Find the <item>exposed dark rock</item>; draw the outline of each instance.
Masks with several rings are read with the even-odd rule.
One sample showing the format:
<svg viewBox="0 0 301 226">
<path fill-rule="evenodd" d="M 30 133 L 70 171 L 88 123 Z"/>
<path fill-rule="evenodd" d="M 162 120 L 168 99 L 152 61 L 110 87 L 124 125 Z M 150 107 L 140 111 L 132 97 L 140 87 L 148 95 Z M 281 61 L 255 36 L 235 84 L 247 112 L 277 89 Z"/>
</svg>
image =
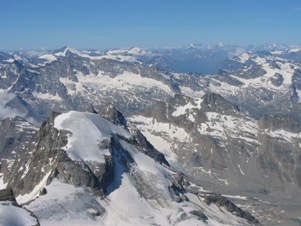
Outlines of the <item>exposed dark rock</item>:
<svg viewBox="0 0 301 226">
<path fill-rule="evenodd" d="M 197 216 L 199 220 L 204 221 L 202 222 L 206 222 L 208 219 L 208 218 L 202 211 L 198 211 L 194 210 L 190 212 L 191 214 Z"/>
<path fill-rule="evenodd" d="M 46 195 L 47 194 L 47 190 L 44 186 L 44 188 L 42 188 L 41 192 L 40 190 L 40 195 Z"/>
<path fill-rule="evenodd" d="M 271 79 L 271 81 L 273 85 L 278 87 L 282 85 L 280 84 L 282 84 L 284 80 L 282 75 L 278 73 L 276 73 Z"/>
<path fill-rule="evenodd" d="M 147 155 L 155 160 L 161 164 L 165 164 L 165 165 L 169 166 L 169 164 L 164 155 L 154 148 L 154 147 L 144 136 L 137 128 L 132 128 L 131 127 L 134 138 L 132 141 L 128 141 L 131 143 L 135 145 L 139 151 Z"/>
<path fill-rule="evenodd" d="M 297 70 L 296 70 L 292 78 L 292 83 L 295 88 L 299 90 L 301 90 L 301 70 L 299 69 Z"/>
<path fill-rule="evenodd" d="M 169 190 L 171 194 L 174 201 L 179 202 L 186 201 L 189 199 L 184 195 L 186 191 L 186 186 L 187 188 L 189 184 L 186 181 L 183 176 L 179 174 L 175 174 L 171 179 L 172 179 L 172 183 L 169 187 Z"/>
<path fill-rule="evenodd" d="M 86 111 L 88 112 L 97 114 L 97 112 L 92 104 L 90 104 L 87 109 Z"/>
<path fill-rule="evenodd" d="M 6 189 L 0 190 L 0 201 L 9 201 L 13 202 L 17 203 L 16 202 L 13 191 L 13 190 L 8 188 Z"/>
<path fill-rule="evenodd" d="M 218 112 L 220 113 L 232 115 L 233 114 L 239 114 L 240 111 L 238 107 L 236 106 L 231 102 L 225 99 L 225 98 L 218 94 L 216 93 L 208 92 L 202 97 L 203 101 L 201 105 L 203 111 L 209 111 Z"/>
<path fill-rule="evenodd" d="M 122 114 L 122 113 L 117 110 L 113 105 L 114 104 L 109 103 L 101 107 L 101 108 L 98 113 L 100 116 L 106 119 L 116 125 L 122 125 L 126 127 L 127 122 L 126 121 L 126 120 Z"/>
<path fill-rule="evenodd" d="M 248 222 L 252 224 L 258 225 L 260 224 L 258 220 L 252 216 L 249 212 L 245 211 L 238 207 L 230 201 L 224 197 L 220 195 L 216 194 L 211 194 L 213 195 L 207 195 L 201 197 L 204 198 L 205 202 L 207 205 L 211 205 L 212 203 L 216 205 L 220 208 L 223 207 L 234 215 L 247 220 Z"/>
<path fill-rule="evenodd" d="M 301 132 L 301 123 L 298 119 L 291 115 L 287 114 L 279 114 L 275 115 L 266 115 L 260 119 L 258 123 L 261 128 L 264 129 L 276 130 L 280 130 L 282 129 L 293 133 L 297 133 Z"/>
<path fill-rule="evenodd" d="M 240 76 L 247 79 L 252 79 L 260 77 L 264 75 L 265 73 L 266 75 L 266 71 L 259 66 L 257 65 L 252 65 L 249 70 L 246 71 Z"/>
<path fill-rule="evenodd" d="M 0 173 L 4 173 L 4 183 L 7 183 L 8 178 L 5 176 L 9 176 L 11 172 L 11 167 L 13 163 L 24 150 L 26 145 L 29 144 L 31 139 L 36 132 L 36 128 L 24 119 L 20 117 L 16 117 L 14 118 L 8 118 L 0 121 Z"/>
</svg>

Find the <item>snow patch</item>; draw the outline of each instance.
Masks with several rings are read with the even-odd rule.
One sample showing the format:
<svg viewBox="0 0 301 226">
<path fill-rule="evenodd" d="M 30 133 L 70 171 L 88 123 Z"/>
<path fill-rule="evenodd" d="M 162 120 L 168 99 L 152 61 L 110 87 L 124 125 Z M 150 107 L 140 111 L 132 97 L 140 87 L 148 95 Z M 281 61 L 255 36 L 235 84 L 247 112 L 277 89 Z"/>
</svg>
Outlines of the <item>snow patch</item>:
<svg viewBox="0 0 301 226">
<path fill-rule="evenodd" d="M 41 59 L 42 59 L 46 60 L 50 63 L 57 60 L 57 59 L 54 55 L 50 54 L 45 54 L 38 57 Z"/>
<path fill-rule="evenodd" d="M 236 195 L 238 196 L 228 195 L 223 195 L 224 197 L 229 198 L 235 199 L 246 200 L 249 198 L 245 196 Z"/>
<path fill-rule="evenodd" d="M 191 110 L 196 109 L 200 110 L 202 101 L 202 99 L 200 99 L 196 101 L 196 105 L 190 102 L 189 101 L 186 105 L 182 106 L 178 106 L 174 112 L 173 111 L 172 116 L 177 117 L 183 115 L 187 113 L 191 113 Z M 194 122 L 194 117 L 193 120 Z"/>
<path fill-rule="evenodd" d="M 4 183 L 3 178 L 3 174 L 0 174 L 0 191 L 2 189 L 6 189 L 8 183 Z"/>
<path fill-rule="evenodd" d="M 274 91 L 279 91 L 286 92 L 289 88 L 291 85 L 292 81 L 292 77 L 294 74 L 296 69 L 300 69 L 298 68 L 300 67 L 294 66 L 290 63 L 286 61 L 276 61 L 277 64 L 279 68 L 271 66 L 269 62 L 267 62 L 265 58 L 263 58 L 257 57 L 255 61 L 266 73 L 262 76 L 256 78 L 248 79 L 242 78 L 236 75 L 231 75 L 229 76 L 234 78 L 245 84 L 240 88 L 263 88 L 268 89 Z M 271 81 L 275 74 L 279 74 L 283 76 L 283 81 L 282 83 L 279 87 L 274 85 Z"/>
<path fill-rule="evenodd" d="M 33 96 L 38 99 L 50 100 L 51 101 L 62 101 L 62 99 L 58 94 L 57 92 L 55 95 L 52 95 L 48 93 L 40 93 L 35 91 L 31 93 L 33 94 Z"/>
<path fill-rule="evenodd" d="M 286 131 L 282 129 L 273 131 L 268 129 L 263 132 L 271 137 L 278 138 L 281 140 L 283 140 L 290 143 L 294 140 L 292 139 L 300 139 L 301 137 L 301 133 L 294 133 Z"/>
<path fill-rule="evenodd" d="M 244 53 L 240 55 L 239 58 L 241 63 L 245 63 L 246 61 L 250 59 L 250 55 L 248 53 Z"/>
<path fill-rule="evenodd" d="M 242 175 L 246 175 L 245 174 L 242 170 L 240 165 L 238 163 L 238 167 Z"/>
<path fill-rule="evenodd" d="M 288 52 L 291 53 L 295 53 L 301 51 L 301 48 L 297 47 L 295 48 L 289 49 Z"/>
<path fill-rule="evenodd" d="M 7 60 L 4 61 L 8 63 L 12 63 L 16 60 L 12 58 L 11 58 Z"/>
<path fill-rule="evenodd" d="M 200 134 L 208 135 L 226 140 L 228 136 L 238 139 L 242 139 L 250 143 L 257 143 L 256 137 L 258 132 L 258 127 L 257 122 L 249 118 L 244 118 L 236 117 L 229 115 L 225 115 L 213 112 L 207 112 L 206 114 L 208 121 L 200 124 L 198 130 Z"/>
</svg>

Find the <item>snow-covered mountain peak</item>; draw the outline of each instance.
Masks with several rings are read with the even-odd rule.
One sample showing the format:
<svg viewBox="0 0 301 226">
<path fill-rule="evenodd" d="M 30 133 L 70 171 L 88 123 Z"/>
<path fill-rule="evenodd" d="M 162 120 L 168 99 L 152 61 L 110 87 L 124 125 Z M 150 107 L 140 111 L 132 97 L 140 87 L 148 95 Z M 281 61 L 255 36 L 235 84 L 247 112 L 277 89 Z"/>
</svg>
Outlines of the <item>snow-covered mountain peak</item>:
<svg viewBox="0 0 301 226">
<path fill-rule="evenodd" d="M 100 117 L 97 114 L 77 112 L 71 111 L 71 112 L 62 114 L 56 117 L 54 123 L 54 127 L 60 130 L 66 130 L 71 132 L 71 134 L 68 138 L 68 144 L 63 148 L 71 158 L 76 161 L 90 161 L 105 162 L 105 156 L 111 155 L 108 149 L 100 149 L 101 143 L 105 142 L 110 140 L 112 135 L 117 135 L 126 139 L 130 139 L 131 135 L 124 129 L 115 125 Z"/>
<path fill-rule="evenodd" d="M 234 59 L 237 58 L 239 59 L 240 63 L 246 63 L 251 57 L 250 53 L 246 52 L 243 53 L 239 55 L 234 57 Z"/>
<path fill-rule="evenodd" d="M 67 57 L 69 53 L 74 54 L 80 57 L 84 57 L 89 58 L 89 55 L 85 54 L 78 50 L 70 47 L 64 47 L 58 50 L 53 51 L 53 55 L 57 56 L 58 57 Z"/>
<path fill-rule="evenodd" d="M 137 55 L 145 55 L 150 53 L 144 49 L 137 47 L 132 47 L 134 48 L 130 48 L 127 52 L 128 54 Z"/>
<path fill-rule="evenodd" d="M 215 203 L 207 203 L 206 198 L 201 196 L 197 191 L 202 189 L 195 185 L 191 186 L 189 182 L 179 173 L 160 160 L 165 158 L 144 137 L 141 133 L 133 130 L 127 131 L 123 127 L 115 125 L 94 113 L 72 111 L 61 114 L 53 113 L 47 122 L 43 123 L 41 128 L 34 138 L 34 142 L 28 146 L 26 151 L 19 161 L 14 164 L 12 171 L 12 177 L 8 185 L 13 187 L 17 197 L 17 201 L 23 204 L 37 216 L 41 223 L 49 224 L 64 225 L 76 222 L 84 222 L 84 224 L 109 225 L 150 225 L 154 224 L 167 225 L 185 225 L 189 223 L 196 225 L 218 225 L 226 222 L 232 225 L 246 225 L 259 222 L 249 214 L 244 218 L 240 218 L 241 214 L 231 211 L 228 205 L 223 206 L 227 211 L 220 211 Z M 245 213 L 241 208 L 235 207 L 239 213 Z"/>
</svg>

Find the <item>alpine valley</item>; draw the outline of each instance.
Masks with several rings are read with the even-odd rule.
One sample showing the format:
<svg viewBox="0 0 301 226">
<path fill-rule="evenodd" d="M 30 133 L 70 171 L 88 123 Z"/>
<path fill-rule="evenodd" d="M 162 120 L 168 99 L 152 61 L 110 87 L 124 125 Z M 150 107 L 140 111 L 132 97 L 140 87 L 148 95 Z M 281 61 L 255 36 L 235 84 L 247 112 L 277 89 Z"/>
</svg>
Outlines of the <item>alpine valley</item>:
<svg viewBox="0 0 301 226">
<path fill-rule="evenodd" d="M 67 47 L 55 50 L 0 52 L 0 190 L 0 225 L 203 225 L 301 225 L 301 47 L 275 44 L 245 47 L 220 44 L 214 45 L 193 44 L 174 48 L 146 49 L 137 48 L 106 50 L 78 50 Z"/>
</svg>

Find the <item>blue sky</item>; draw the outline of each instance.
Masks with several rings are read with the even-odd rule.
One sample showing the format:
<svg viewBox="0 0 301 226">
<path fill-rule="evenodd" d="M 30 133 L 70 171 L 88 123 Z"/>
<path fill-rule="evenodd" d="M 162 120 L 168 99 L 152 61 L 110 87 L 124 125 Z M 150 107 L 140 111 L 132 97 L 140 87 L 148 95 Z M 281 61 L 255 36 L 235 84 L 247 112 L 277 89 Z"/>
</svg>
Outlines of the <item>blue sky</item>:
<svg viewBox="0 0 301 226">
<path fill-rule="evenodd" d="M 0 50 L 32 49 L 47 48 L 51 49 L 61 47 L 66 45 L 80 49 L 87 48 L 105 49 L 136 46 L 141 47 L 154 47 L 175 46 L 193 43 L 203 43 L 207 44 L 220 42 L 243 45 L 271 43 L 275 42 L 293 45 L 301 45 L 301 0 L 184 0 L 75 0 L 0 0 Z"/>
</svg>

